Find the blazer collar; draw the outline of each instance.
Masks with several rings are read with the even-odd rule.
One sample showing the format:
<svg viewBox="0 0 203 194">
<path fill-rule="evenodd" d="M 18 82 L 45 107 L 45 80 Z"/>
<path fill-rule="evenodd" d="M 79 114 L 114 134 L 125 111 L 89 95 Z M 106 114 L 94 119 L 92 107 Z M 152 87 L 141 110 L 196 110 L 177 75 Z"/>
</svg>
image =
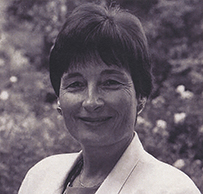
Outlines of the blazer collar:
<svg viewBox="0 0 203 194">
<path fill-rule="evenodd" d="M 143 148 L 136 132 L 132 141 L 117 163 L 110 173 L 104 181 L 100 187 L 97 191 L 96 194 L 100 194 L 113 193 L 117 194 L 120 193 L 125 184 L 133 170 L 135 169 L 140 157 L 143 152 Z"/>
</svg>

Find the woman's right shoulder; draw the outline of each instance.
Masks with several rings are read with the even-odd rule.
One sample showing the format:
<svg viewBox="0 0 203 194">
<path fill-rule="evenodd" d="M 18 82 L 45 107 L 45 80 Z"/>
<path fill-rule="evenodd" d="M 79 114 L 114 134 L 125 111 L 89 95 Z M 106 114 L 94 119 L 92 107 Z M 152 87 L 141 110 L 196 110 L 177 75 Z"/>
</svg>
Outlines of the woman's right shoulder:
<svg viewBox="0 0 203 194">
<path fill-rule="evenodd" d="M 45 158 L 40 161 L 33 166 L 29 171 L 29 173 L 35 171 L 41 171 L 39 172 L 53 170 L 54 167 L 57 171 L 57 167 L 59 169 L 68 168 L 69 164 L 71 167 L 72 165 L 79 156 L 79 153 L 68 153 L 66 154 L 62 154 L 52 155 Z"/>
<path fill-rule="evenodd" d="M 58 189 L 59 185 L 61 185 L 63 182 L 68 173 L 74 164 L 77 160 L 77 159 L 80 155 L 80 152 L 78 153 L 63 154 L 53 155 L 45 158 L 40 161 L 31 168 L 26 175 L 23 181 L 19 191 L 19 194 L 30 193 L 43 193 L 42 191 L 47 188 Z"/>
</svg>

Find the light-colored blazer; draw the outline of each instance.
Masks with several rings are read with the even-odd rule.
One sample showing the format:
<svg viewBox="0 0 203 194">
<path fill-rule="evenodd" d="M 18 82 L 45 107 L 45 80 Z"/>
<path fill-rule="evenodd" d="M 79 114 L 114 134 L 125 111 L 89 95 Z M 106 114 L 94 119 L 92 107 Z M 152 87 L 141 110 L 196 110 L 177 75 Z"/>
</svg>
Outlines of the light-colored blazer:
<svg viewBox="0 0 203 194">
<path fill-rule="evenodd" d="M 96 194 L 201 194 L 200 192 L 192 181 L 186 174 L 175 168 L 156 159 L 145 151 L 142 146 L 136 133 L 133 140 L 110 173 L 96 192 Z M 81 157 L 81 152 L 79 153 L 55 155 L 44 159 L 31 168 L 23 181 L 18 194 L 62 194 L 63 186 L 65 180 L 72 167 L 74 166 L 78 158 Z"/>
</svg>

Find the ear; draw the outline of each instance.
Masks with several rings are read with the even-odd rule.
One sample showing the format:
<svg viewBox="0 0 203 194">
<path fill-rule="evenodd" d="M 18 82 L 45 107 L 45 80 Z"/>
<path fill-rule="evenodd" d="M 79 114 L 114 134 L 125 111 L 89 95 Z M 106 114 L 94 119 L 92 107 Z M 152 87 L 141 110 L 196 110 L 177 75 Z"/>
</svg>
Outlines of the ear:
<svg viewBox="0 0 203 194">
<path fill-rule="evenodd" d="M 138 101 L 137 110 L 137 115 L 139 115 L 143 110 L 147 101 L 147 98 L 145 97 L 138 97 Z"/>
</svg>

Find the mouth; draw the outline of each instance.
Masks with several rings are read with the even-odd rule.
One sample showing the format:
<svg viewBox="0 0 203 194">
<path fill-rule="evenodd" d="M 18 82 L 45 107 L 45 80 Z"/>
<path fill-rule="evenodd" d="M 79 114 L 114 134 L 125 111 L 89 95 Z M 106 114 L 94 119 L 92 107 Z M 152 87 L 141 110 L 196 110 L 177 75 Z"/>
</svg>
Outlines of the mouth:
<svg viewBox="0 0 203 194">
<path fill-rule="evenodd" d="M 95 117 L 97 118 L 89 117 L 80 117 L 78 118 L 85 122 L 90 123 L 95 123 L 96 124 L 97 123 L 101 123 L 109 120 L 113 117 Z"/>
</svg>

